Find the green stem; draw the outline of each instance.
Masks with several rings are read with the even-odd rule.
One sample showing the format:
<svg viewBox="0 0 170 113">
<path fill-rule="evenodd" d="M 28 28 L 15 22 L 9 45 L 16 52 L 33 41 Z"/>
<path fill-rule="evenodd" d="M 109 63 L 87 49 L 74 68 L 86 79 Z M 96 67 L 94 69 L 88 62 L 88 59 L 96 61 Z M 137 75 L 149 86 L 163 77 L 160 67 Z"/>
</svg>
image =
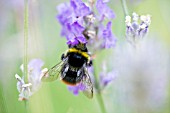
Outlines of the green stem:
<svg viewBox="0 0 170 113">
<path fill-rule="evenodd" d="M 28 12 L 29 14 L 28 9 L 28 0 L 24 0 L 25 7 L 24 12 L 24 79 L 25 83 L 28 83 L 28 71 L 27 67 L 28 63 Z"/>
<path fill-rule="evenodd" d="M 28 25 L 29 15 L 28 17 L 29 13 L 29 7 L 28 0 L 24 0 L 24 8 L 25 6 L 24 11 L 24 79 L 25 83 L 28 83 L 28 66 L 27 68 L 28 62 Z M 26 100 L 24 101 L 25 105 L 26 113 L 28 113 L 28 101 Z"/>
<path fill-rule="evenodd" d="M 105 107 L 104 103 L 101 92 L 100 83 L 99 83 L 97 75 L 95 71 L 95 65 L 92 65 L 94 66 L 94 72 L 95 84 L 95 88 L 97 89 L 97 93 L 96 97 L 97 95 L 97 100 L 98 102 L 102 113 L 107 113 Z M 94 59 L 94 64 L 95 64 L 95 60 Z"/>
<path fill-rule="evenodd" d="M 25 113 L 28 113 L 28 101 L 26 101 L 28 100 L 24 101 L 24 103 L 26 111 Z"/>
<path fill-rule="evenodd" d="M 103 113 L 107 113 L 105 107 L 104 103 L 101 92 L 98 92 L 97 97 L 98 102 L 100 106 L 100 108 L 102 112 Z"/>
<path fill-rule="evenodd" d="M 126 5 L 126 0 L 121 0 L 122 7 L 124 12 L 124 15 L 126 16 L 130 15 L 128 13 L 127 3 Z"/>
</svg>

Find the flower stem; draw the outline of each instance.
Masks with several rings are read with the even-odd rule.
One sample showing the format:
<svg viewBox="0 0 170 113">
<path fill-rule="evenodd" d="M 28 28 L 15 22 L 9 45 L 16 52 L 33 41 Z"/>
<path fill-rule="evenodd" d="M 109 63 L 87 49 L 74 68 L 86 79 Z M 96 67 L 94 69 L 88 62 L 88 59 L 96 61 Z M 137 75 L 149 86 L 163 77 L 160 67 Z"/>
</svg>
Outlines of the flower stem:
<svg viewBox="0 0 170 113">
<path fill-rule="evenodd" d="M 28 100 L 24 101 L 24 103 L 26 111 L 25 113 L 28 113 L 28 101 L 26 101 Z"/>
<path fill-rule="evenodd" d="M 107 113 L 105 107 L 104 103 L 101 93 L 102 92 L 98 92 L 97 97 L 98 102 L 100 106 L 100 108 L 102 112 L 103 113 Z"/>
<path fill-rule="evenodd" d="M 24 0 L 24 5 L 25 3 L 24 7 L 25 5 L 24 14 L 24 79 L 25 83 L 28 83 L 28 71 L 27 67 L 28 63 L 28 12 L 29 14 L 28 9 L 28 0 Z"/>
<path fill-rule="evenodd" d="M 28 5 L 28 0 L 24 0 L 24 79 L 25 83 L 28 83 L 28 68 L 27 70 L 28 66 L 27 68 L 28 62 L 28 23 L 29 15 L 28 17 L 29 13 L 29 5 L 28 7 L 29 3 Z M 25 105 L 26 113 L 28 113 L 28 101 L 26 100 L 24 101 Z"/>
<path fill-rule="evenodd" d="M 124 12 L 124 15 L 126 16 L 130 15 L 128 13 L 127 3 L 126 5 L 126 0 L 121 0 L 122 7 Z"/>
<path fill-rule="evenodd" d="M 94 66 L 93 64 L 94 70 L 94 72 L 95 84 L 94 84 L 97 91 L 97 95 L 95 96 L 97 96 L 97 100 L 98 102 L 102 113 L 107 113 L 105 107 L 104 103 L 101 92 L 100 86 L 97 75 L 95 71 L 95 65 Z M 95 60 L 94 59 L 94 64 L 95 64 Z"/>
</svg>

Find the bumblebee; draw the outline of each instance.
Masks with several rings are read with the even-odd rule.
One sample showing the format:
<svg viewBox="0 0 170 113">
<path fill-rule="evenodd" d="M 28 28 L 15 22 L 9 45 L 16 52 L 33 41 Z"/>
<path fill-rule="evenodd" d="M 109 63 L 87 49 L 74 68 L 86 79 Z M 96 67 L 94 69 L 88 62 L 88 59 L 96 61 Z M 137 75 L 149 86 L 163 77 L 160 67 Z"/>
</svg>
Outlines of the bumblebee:
<svg viewBox="0 0 170 113">
<path fill-rule="evenodd" d="M 92 98 L 93 96 L 93 86 L 90 77 L 88 73 L 87 67 L 92 65 L 92 62 L 91 57 L 85 44 L 81 43 L 76 44 L 78 45 L 73 46 L 69 45 L 69 49 L 61 56 L 61 61 L 53 67 L 46 72 L 42 78 L 42 81 L 46 81 L 48 82 L 53 81 L 59 78 L 65 83 L 68 85 L 72 85 L 73 86 L 81 83 L 85 88 L 83 91 L 83 92 L 88 98 Z"/>
</svg>

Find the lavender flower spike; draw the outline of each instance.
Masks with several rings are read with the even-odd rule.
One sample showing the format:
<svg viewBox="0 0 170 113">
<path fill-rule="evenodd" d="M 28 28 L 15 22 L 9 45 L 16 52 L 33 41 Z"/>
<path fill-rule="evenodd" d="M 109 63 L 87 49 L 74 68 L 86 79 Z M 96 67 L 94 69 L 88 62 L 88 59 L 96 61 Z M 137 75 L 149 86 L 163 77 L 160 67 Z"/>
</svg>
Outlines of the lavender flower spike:
<svg viewBox="0 0 170 113">
<path fill-rule="evenodd" d="M 77 42 L 86 43 L 86 39 L 83 34 L 82 34 L 85 29 L 84 24 L 84 17 L 90 14 L 91 12 L 89 7 L 84 4 L 81 0 L 70 0 L 70 4 L 62 4 L 57 7 L 58 11 L 59 11 L 59 15 L 57 17 L 58 20 L 62 26 L 62 28 L 61 35 L 66 37 L 68 46 L 69 45 L 75 45 L 79 43 Z"/>
<path fill-rule="evenodd" d="M 111 82 L 115 79 L 117 75 L 115 71 L 113 70 L 109 72 L 107 72 L 106 64 L 104 63 L 103 62 L 102 72 L 100 74 L 100 79 L 99 77 L 100 80 L 101 88 L 104 88 Z"/>
<path fill-rule="evenodd" d="M 111 72 L 106 72 L 108 73 L 104 72 L 106 73 L 102 72 L 100 74 L 100 82 L 103 88 L 104 87 L 105 87 L 116 78 L 116 76 L 115 71 L 109 71 Z"/>
<path fill-rule="evenodd" d="M 145 15 L 147 16 L 143 15 L 139 16 L 138 14 L 134 13 L 133 12 L 132 17 L 128 16 L 127 15 L 125 19 L 126 29 L 126 35 L 129 41 L 136 40 L 138 38 L 142 38 L 147 34 L 149 26 L 151 22 L 151 16 L 149 15 Z"/>
<path fill-rule="evenodd" d="M 62 4 L 57 7 L 59 13 L 57 17 L 57 18 L 60 23 L 62 27 L 61 35 L 66 37 L 68 46 L 69 45 L 71 45 L 73 46 L 79 43 L 90 43 L 94 44 L 94 40 L 96 44 L 96 48 L 110 48 L 115 46 L 116 39 L 112 33 L 111 28 L 111 22 L 108 22 L 106 28 L 103 27 L 102 23 L 105 18 L 105 17 L 109 19 L 113 19 L 115 16 L 114 12 L 107 6 L 108 0 L 102 1 L 104 0 L 97 0 L 96 7 L 99 13 L 99 15 L 98 17 L 92 9 L 94 8 L 90 5 L 86 5 L 82 0 L 70 0 L 70 3 L 66 4 Z M 102 39 L 98 41 L 100 43 L 97 43 L 98 38 Z M 101 27 L 102 25 L 102 28 L 99 27 Z"/>
<path fill-rule="evenodd" d="M 28 65 L 28 83 L 25 83 L 23 76 L 22 78 L 17 74 L 15 75 L 15 79 L 16 78 L 18 82 L 17 83 L 17 88 L 19 93 L 20 93 L 19 95 L 19 99 L 20 101 L 24 100 L 28 100 L 31 95 L 36 91 L 38 90 L 41 84 L 41 78 L 44 72 L 44 71 L 41 70 L 41 68 L 43 65 L 44 64 L 42 60 L 38 59 L 34 59 L 30 61 Z M 21 67 L 20 67 L 23 73 L 24 69 L 22 64 Z"/>
<path fill-rule="evenodd" d="M 32 92 L 34 92 L 38 89 L 39 89 L 41 83 L 42 71 L 41 67 L 45 64 L 44 63 L 42 60 L 38 59 L 32 59 L 28 64 L 28 75 L 29 73 L 28 80 L 31 84 L 32 82 L 32 89 L 31 87 Z"/>
<path fill-rule="evenodd" d="M 24 80 L 17 74 L 16 73 L 15 78 L 16 78 L 18 82 L 17 83 L 17 87 L 19 94 L 20 92 L 18 100 L 20 101 L 24 100 L 28 100 L 28 98 L 32 95 L 30 90 L 30 86 L 33 85 L 31 83 L 25 84 Z"/>
</svg>

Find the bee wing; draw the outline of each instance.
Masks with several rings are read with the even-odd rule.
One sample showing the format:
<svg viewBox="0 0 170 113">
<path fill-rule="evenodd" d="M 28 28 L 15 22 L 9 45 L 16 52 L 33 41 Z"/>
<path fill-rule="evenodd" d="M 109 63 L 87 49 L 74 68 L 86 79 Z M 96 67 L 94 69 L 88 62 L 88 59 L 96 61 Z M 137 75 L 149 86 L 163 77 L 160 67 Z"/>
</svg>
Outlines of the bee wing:
<svg viewBox="0 0 170 113">
<path fill-rule="evenodd" d="M 85 87 L 83 91 L 84 95 L 91 99 L 92 97 L 93 99 L 93 85 L 91 81 L 90 77 L 88 73 L 87 68 L 84 68 L 84 73 L 81 83 L 84 85 L 82 86 L 86 86 Z"/>
<path fill-rule="evenodd" d="M 42 80 L 42 81 L 46 82 L 50 82 L 55 80 L 58 79 L 61 72 L 63 66 L 66 64 L 67 60 L 66 58 L 65 60 L 64 60 L 60 62 L 50 69 L 43 75 Z"/>
</svg>

